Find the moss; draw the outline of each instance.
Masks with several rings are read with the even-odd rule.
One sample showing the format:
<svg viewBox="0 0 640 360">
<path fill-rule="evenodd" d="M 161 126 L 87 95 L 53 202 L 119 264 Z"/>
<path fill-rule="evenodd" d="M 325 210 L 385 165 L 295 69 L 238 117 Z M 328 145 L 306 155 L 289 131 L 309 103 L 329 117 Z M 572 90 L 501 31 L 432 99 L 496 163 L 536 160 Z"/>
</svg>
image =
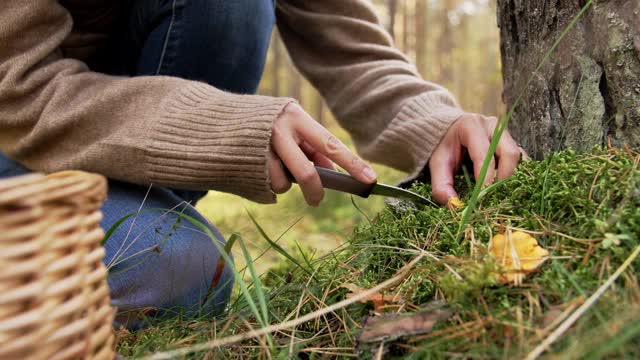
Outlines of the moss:
<svg viewBox="0 0 640 360">
<path fill-rule="evenodd" d="M 455 240 L 461 212 L 432 207 L 406 212 L 387 208 L 373 223 L 360 226 L 355 230 L 348 246 L 339 253 L 316 262 L 316 282 L 310 290 L 319 296 L 343 282 L 352 282 L 363 287 L 371 287 L 389 278 L 414 257 L 416 249 L 424 249 L 440 260 L 425 258 L 408 278 L 393 291 L 402 294 L 409 303 L 418 307 L 439 298 L 444 299 L 457 310 L 457 317 L 443 326 L 455 328 L 467 323 L 479 325 L 478 331 L 473 337 L 435 338 L 416 344 L 410 339 L 403 340 L 418 354 L 438 355 L 442 351 L 465 353 L 476 356 L 522 356 L 541 340 L 537 335 L 542 330 L 541 319 L 552 309 L 566 306 L 595 291 L 605 277 L 611 274 L 640 242 L 640 210 L 638 156 L 624 151 L 596 149 L 587 153 L 568 151 L 558 153 L 541 162 L 528 162 L 522 165 L 514 176 L 490 188 L 484 195 L 462 241 Z M 522 228 L 540 233 L 537 237 L 541 244 L 551 251 L 553 260 L 547 262 L 539 272 L 528 277 L 522 287 L 498 286 L 492 275 L 496 265 L 486 254 L 486 244 L 493 233 L 504 231 L 506 227 Z M 637 305 L 629 301 L 629 295 L 638 290 L 636 284 L 622 282 L 615 292 L 589 315 L 580 320 L 576 330 L 569 332 L 568 340 L 583 336 L 580 330 L 603 326 L 612 309 L 632 308 Z M 514 332 L 521 325 L 524 336 L 520 347 L 512 347 L 505 333 Z M 368 314 L 370 308 L 360 305 L 349 309 L 351 317 L 357 319 Z M 412 189 L 426 196 L 430 195 L 430 184 L 415 184 Z M 614 245 L 603 246 L 602 242 L 609 235 L 621 240 Z M 564 351 L 574 339 L 555 345 L 554 351 Z M 458 182 L 464 193 L 468 183 L 461 177 Z M 341 300 L 345 292 L 336 291 L 333 300 Z M 630 346 L 619 351 L 634 353 L 638 350 Z M 299 283 L 308 280 L 300 276 Z"/>
<path fill-rule="evenodd" d="M 559 314 L 580 304 L 608 278 L 640 243 L 640 156 L 629 151 L 596 149 L 585 153 L 566 151 L 555 154 L 540 162 L 532 161 L 521 164 L 515 175 L 486 189 L 461 241 L 457 235 L 462 210 L 431 207 L 410 210 L 388 207 L 371 222 L 357 226 L 346 245 L 323 257 L 310 260 L 315 270 L 312 278 L 294 266 L 285 264 L 269 273 L 262 284 L 269 289 L 269 309 L 275 322 L 306 314 L 345 299 L 348 292 L 341 284 L 352 283 L 364 288 L 370 288 L 393 276 L 422 251 L 428 252 L 388 293 L 401 295 L 405 303 L 389 306 L 388 312 L 412 312 L 428 306 L 435 300 L 442 300 L 456 312 L 449 320 L 438 323 L 430 335 L 406 336 L 385 344 L 388 358 L 522 358 L 548 335 L 548 327 Z M 601 357 L 638 358 L 640 351 L 636 345 L 640 338 L 640 290 L 636 276 L 640 265 L 637 261 L 551 349 L 551 353 L 563 358 Z M 357 303 L 295 328 L 294 354 L 301 358 L 318 358 L 322 352 L 372 358 L 379 347 L 359 344 L 357 338 L 363 317 L 372 315 L 372 304 Z M 508 228 L 522 228 L 535 233 L 539 242 L 551 252 L 552 258 L 536 273 L 529 275 L 520 287 L 498 285 L 492 273 L 497 267 L 485 248 L 491 236 Z M 218 320 L 216 327 L 227 329 L 214 334 L 218 338 L 245 331 L 258 325 L 240 298 L 230 310 L 228 319 Z M 258 341 L 250 340 L 233 347 L 213 351 L 214 357 L 264 356 L 265 349 Z M 274 333 L 275 348 L 269 350 L 275 357 L 288 357 L 292 331 Z M 193 339 L 212 337 L 210 319 L 188 324 Z M 171 322 L 152 329 L 160 338 L 182 326 Z M 157 336 L 145 344 L 139 343 L 124 353 L 139 354 L 141 348 L 157 346 Z M 467 200 L 470 183 L 461 176 L 457 181 L 463 200 Z M 431 193 L 429 184 L 414 184 L 412 189 L 428 197 Z"/>
</svg>

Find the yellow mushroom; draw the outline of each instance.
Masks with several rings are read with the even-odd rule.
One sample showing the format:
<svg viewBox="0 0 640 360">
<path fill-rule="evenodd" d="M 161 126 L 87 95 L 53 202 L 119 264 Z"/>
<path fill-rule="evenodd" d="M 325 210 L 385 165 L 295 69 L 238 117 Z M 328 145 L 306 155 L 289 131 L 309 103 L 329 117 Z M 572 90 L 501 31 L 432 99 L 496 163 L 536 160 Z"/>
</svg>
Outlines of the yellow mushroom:
<svg viewBox="0 0 640 360">
<path fill-rule="evenodd" d="M 449 199 L 448 203 L 450 208 L 461 208 L 465 206 L 464 202 L 462 202 L 457 196 Z"/>
<path fill-rule="evenodd" d="M 498 234 L 494 236 L 489 245 L 489 251 L 496 259 L 502 268 L 502 272 L 498 276 L 501 282 L 506 283 L 514 283 L 516 286 L 521 284 L 525 275 L 534 271 L 540 267 L 549 257 L 549 252 L 540 246 L 535 238 L 525 232 L 519 231 L 513 232 L 507 231 L 507 234 Z"/>
</svg>

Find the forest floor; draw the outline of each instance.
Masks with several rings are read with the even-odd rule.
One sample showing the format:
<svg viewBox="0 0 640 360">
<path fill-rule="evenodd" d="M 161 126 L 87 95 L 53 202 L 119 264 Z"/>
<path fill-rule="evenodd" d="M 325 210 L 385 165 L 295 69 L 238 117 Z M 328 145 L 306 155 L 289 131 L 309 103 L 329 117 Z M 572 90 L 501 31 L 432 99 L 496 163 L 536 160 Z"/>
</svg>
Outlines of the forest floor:
<svg viewBox="0 0 640 360">
<path fill-rule="evenodd" d="M 333 358 L 352 357 L 375 358 L 535 358 L 539 355 L 550 358 L 640 358 L 640 286 L 637 278 L 640 262 L 634 261 L 640 249 L 640 154 L 627 150 L 594 150 L 587 153 L 559 152 L 542 161 L 523 162 L 514 176 L 484 189 L 466 227 L 460 224 L 466 208 L 387 206 L 376 216 L 355 227 L 345 243 L 320 257 L 301 248 L 261 277 L 247 276 L 245 289 L 236 293 L 226 314 L 216 317 L 150 319 L 151 327 L 135 332 L 118 330 L 118 352 L 124 356 L 138 357 L 146 355 L 203 358 Z M 499 257 L 490 253 L 490 241 L 497 233 L 512 241 L 518 231 L 532 236 L 547 253 L 536 272 L 509 276 Z M 472 182 L 460 176 L 458 184 L 464 201 L 470 196 Z M 428 197 L 431 186 L 417 183 L 412 189 Z M 508 250 L 508 258 L 517 263 L 532 261 Z M 268 327 L 262 336 L 246 338 L 250 332 Z"/>
</svg>

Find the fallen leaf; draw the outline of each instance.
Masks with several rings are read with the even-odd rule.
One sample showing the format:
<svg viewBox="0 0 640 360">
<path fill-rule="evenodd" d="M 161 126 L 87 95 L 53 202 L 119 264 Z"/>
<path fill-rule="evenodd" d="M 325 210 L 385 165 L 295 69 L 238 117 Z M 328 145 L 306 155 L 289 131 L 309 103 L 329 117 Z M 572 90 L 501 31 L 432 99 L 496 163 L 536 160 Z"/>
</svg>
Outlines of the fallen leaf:
<svg viewBox="0 0 640 360">
<path fill-rule="evenodd" d="M 378 292 L 376 292 L 360 300 L 363 303 L 372 302 L 374 306 L 374 310 L 377 312 L 381 312 L 383 306 L 387 303 L 399 303 L 405 301 L 401 295 L 384 295 Z M 343 283 L 340 287 L 348 289 L 350 293 L 345 296 L 348 298 L 350 298 L 363 292 L 368 290 L 351 283 Z"/>
<path fill-rule="evenodd" d="M 517 231 L 512 233 L 500 234 L 495 235 L 491 241 L 489 247 L 490 252 L 498 261 L 502 268 L 502 272 L 498 276 L 499 280 L 504 283 L 512 283 L 516 285 L 521 285 L 525 275 L 537 270 L 549 257 L 549 252 L 540 246 L 535 238 L 525 232 Z"/>
<path fill-rule="evenodd" d="M 365 318 L 362 331 L 358 337 L 358 343 L 372 343 L 392 341 L 402 337 L 425 334 L 432 331 L 434 325 L 439 321 L 446 320 L 452 316 L 453 311 L 447 308 L 441 308 L 406 314 L 394 314 L 382 316 Z"/>
</svg>

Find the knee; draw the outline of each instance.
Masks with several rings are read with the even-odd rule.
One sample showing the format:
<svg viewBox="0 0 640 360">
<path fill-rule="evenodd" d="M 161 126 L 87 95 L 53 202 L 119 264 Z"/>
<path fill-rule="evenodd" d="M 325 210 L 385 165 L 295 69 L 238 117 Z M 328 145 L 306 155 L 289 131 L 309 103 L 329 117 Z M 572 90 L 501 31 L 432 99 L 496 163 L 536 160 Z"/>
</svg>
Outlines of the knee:
<svg viewBox="0 0 640 360">
<path fill-rule="evenodd" d="M 222 0 L 191 0 L 185 5 L 184 13 L 187 28 L 193 27 L 194 35 L 209 37 L 205 41 L 210 46 L 214 46 L 217 51 L 224 51 L 228 54 L 247 55 L 255 55 L 246 53 L 255 51 L 259 52 L 266 51 L 269 45 L 272 29 L 275 23 L 275 9 L 273 0 L 236 0 L 232 1 Z"/>
<path fill-rule="evenodd" d="M 217 237 L 213 239 L 207 235 L 191 229 L 191 223 L 174 233 L 171 241 L 166 244 L 165 249 L 161 249 L 161 257 L 170 268 L 165 272 L 171 279 L 172 285 L 168 288 L 167 301 L 166 307 L 176 307 L 183 312 L 194 313 L 218 313 L 223 311 L 228 302 L 233 285 L 233 278 L 230 266 L 221 255 L 225 245 L 224 239 Z M 173 291 L 169 289 L 182 289 L 179 291 Z"/>
<path fill-rule="evenodd" d="M 145 231 L 129 234 L 129 242 L 117 247 L 126 249 L 124 256 L 110 257 L 118 260 L 112 263 L 109 279 L 113 304 L 124 314 L 125 321 L 119 321 L 128 327 L 137 326 L 138 318 L 142 310 L 160 314 L 169 312 L 190 315 L 215 314 L 223 311 L 228 303 L 234 282 L 231 269 L 220 255 L 220 250 L 226 245 L 217 231 L 211 227 L 215 240 L 179 219 L 175 218 Z M 112 244 L 111 249 L 116 248 L 117 244 Z"/>
</svg>

